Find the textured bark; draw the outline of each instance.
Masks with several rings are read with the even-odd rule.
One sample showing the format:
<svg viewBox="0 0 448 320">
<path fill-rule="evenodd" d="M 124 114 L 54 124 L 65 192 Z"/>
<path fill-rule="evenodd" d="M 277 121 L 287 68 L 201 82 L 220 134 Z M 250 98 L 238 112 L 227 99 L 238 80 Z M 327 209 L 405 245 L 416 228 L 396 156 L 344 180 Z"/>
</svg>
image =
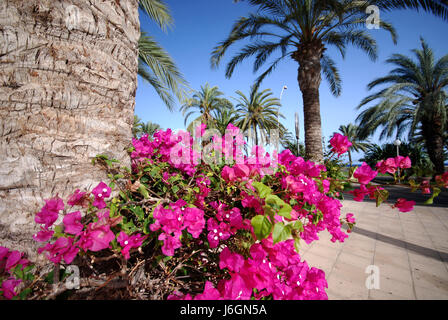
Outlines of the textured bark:
<svg viewBox="0 0 448 320">
<path fill-rule="evenodd" d="M 34 213 L 44 204 L 43 200 L 58 194 L 64 199 L 77 188 L 88 189 L 105 179 L 105 173 L 91 164 L 91 158 L 99 154 L 106 154 L 127 163 L 129 159 L 126 150 L 130 144 L 137 82 L 137 46 L 139 35 L 138 0 L 57 0 L 1 0 L 0 9 L 0 171 L 0 244 L 28 251 L 33 247 L 31 236 L 35 231 Z"/>
<path fill-rule="evenodd" d="M 437 119 L 433 119 L 433 121 L 422 124 L 422 131 L 425 138 L 426 143 L 426 147 L 428 151 L 429 158 L 434 165 L 435 175 L 443 174 L 445 172 L 444 159 L 444 142 L 442 126 L 441 122 Z"/>
<path fill-rule="evenodd" d="M 321 65 L 320 61 L 325 49 L 319 41 L 318 43 L 307 43 L 299 46 L 293 57 L 299 64 L 298 75 L 298 81 L 300 89 L 302 93 L 304 112 L 305 138 L 306 158 L 315 162 L 323 163 L 322 135 L 320 110 L 319 89 L 321 81 Z"/>
</svg>

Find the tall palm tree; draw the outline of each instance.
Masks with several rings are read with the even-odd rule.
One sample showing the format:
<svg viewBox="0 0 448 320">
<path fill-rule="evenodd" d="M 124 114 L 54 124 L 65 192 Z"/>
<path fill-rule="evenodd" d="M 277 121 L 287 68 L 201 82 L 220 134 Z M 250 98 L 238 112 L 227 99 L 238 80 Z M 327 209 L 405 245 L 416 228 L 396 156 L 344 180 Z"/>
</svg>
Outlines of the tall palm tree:
<svg viewBox="0 0 448 320">
<path fill-rule="evenodd" d="M 377 50 L 376 41 L 370 37 L 366 27 L 366 10 L 371 5 L 376 5 L 381 11 L 385 11 L 399 8 L 422 8 L 448 19 L 448 7 L 443 1 L 415 0 L 390 1 L 382 0 L 361 1 L 350 0 L 246 0 L 258 8 L 257 12 L 241 18 L 235 23 L 227 39 L 214 48 L 211 59 L 212 67 L 217 67 L 230 46 L 241 41 L 253 40 L 231 59 L 226 68 L 226 76 L 230 78 L 236 66 L 250 57 L 255 57 L 254 72 L 258 71 L 272 54 L 279 51 L 280 55 L 271 64 L 257 79 L 257 85 L 278 66 L 279 62 L 288 57 L 297 62 L 299 66 L 298 75 L 298 82 L 302 95 L 304 108 L 305 140 L 307 158 L 320 162 L 324 159 L 321 141 L 321 123 L 319 93 L 322 72 L 330 85 L 331 92 L 336 96 L 340 95 L 341 89 L 341 80 L 334 61 L 325 52 L 328 46 L 335 46 L 343 56 L 349 44 L 362 49 L 374 61 L 377 57 Z M 395 29 L 390 24 L 381 19 L 379 26 L 391 33 L 394 43 L 396 39 Z"/>
<path fill-rule="evenodd" d="M 213 117 L 212 112 L 222 108 L 231 108 L 232 104 L 229 100 L 223 97 L 224 93 L 220 91 L 217 86 L 211 87 L 207 82 L 199 91 L 195 91 L 191 98 L 187 99 L 181 107 L 181 110 L 185 118 L 184 124 L 186 125 L 187 122 L 190 117 L 191 116 L 199 112 L 199 116 L 188 125 L 187 130 L 191 132 L 193 123 L 198 122 L 205 123 L 209 127 L 213 127 Z"/>
<path fill-rule="evenodd" d="M 396 67 L 387 75 L 371 82 L 368 86 L 370 90 L 381 85 L 386 85 L 383 89 L 365 98 L 357 108 L 362 108 L 375 100 L 375 104 L 362 111 L 358 117 L 360 132 L 363 137 L 374 133 L 378 128 L 382 127 L 381 137 L 391 137 L 395 134 L 398 138 L 408 132 L 410 141 L 418 128 L 423 139 L 430 158 L 434 165 L 437 174 L 444 173 L 444 152 L 445 136 L 448 123 L 448 96 L 447 92 L 448 86 L 448 54 L 436 61 L 433 52 L 422 38 L 421 40 L 422 48 L 412 50 L 417 60 L 401 54 L 393 54 L 386 62 Z"/>
<path fill-rule="evenodd" d="M 271 129 L 279 129 L 279 135 L 281 136 L 286 130 L 279 122 L 279 118 L 285 118 L 279 111 L 281 104 L 279 98 L 272 97 L 273 93 L 269 88 L 259 92 L 257 85 L 251 86 L 249 97 L 240 91 L 236 91 L 236 94 L 240 97 L 236 98 L 237 103 L 235 107 L 237 114 L 237 126 L 241 128 L 244 132 L 248 132 L 253 138 L 253 142 L 258 145 L 260 135 L 261 136 L 268 138 Z"/>
<path fill-rule="evenodd" d="M 345 136 L 349 139 L 348 140 L 352 143 L 352 146 L 348 149 L 348 153 L 350 168 L 352 165 L 352 159 L 351 152 L 353 151 L 357 152 L 361 151 L 365 152 L 368 148 L 370 145 L 370 143 L 364 139 L 360 139 L 359 136 L 358 132 L 358 128 L 357 126 L 352 124 L 352 123 L 347 124 L 349 125 L 342 125 L 339 127 L 339 131 Z"/>
</svg>

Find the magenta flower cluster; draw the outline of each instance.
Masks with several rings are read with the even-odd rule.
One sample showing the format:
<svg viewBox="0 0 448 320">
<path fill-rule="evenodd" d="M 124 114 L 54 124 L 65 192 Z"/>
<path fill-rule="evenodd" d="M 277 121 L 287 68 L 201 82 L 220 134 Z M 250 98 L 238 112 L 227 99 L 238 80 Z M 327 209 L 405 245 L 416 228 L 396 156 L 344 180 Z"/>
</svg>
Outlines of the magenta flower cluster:
<svg viewBox="0 0 448 320">
<path fill-rule="evenodd" d="M 271 296 L 276 300 L 323 300 L 328 299 L 325 291 L 328 286 L 325 277 L 325 273 L 321 270 L 313 267 L 309 267 L 306 261 L 301 261 L 300 255 L 296 251 L 292 240 L 283 241 L 274 245 L 272 239 L 268 238 L 252 245 L 250 249 L 250 257 L 246 259 L 240 254 L 231 252 L 229 248 L 225 247 L 220 254 L 219 268 L 228 270 L 231 279 L 220 280 L 215 289 L 212 283 L 206 282 L 203 292 L 193 297 L 189 294 L 185 295 L 179 292 L 175 292 L 167 298 L 170 300 L 248 300 L 253 298 L 258 299 Z"/>
<path fill-rule="evenodd" d="M 4 278 L 1 284 L 1 291 L 3 292 L 3 296 L 7 299 L 11 299 L 17 295 L 17 287 L 22 283 L 22 279 L 17 279 L 13 273 L 13 271 L 16 267 L 20 265 L 22 266 L 21 271 L 31 263 L 28 260 L 24 258 L 24 254 L 22 252 L 9 250 L 8 248 L 0 246 L 0 279 Z"/>
<path fill-rule="evenodd" d="M 59 234 L 55 242 L 50 242 L 55 235 L 55 230 L 51 229 L 65 208 L 63 200 L 58 197 L 47 200 L 45 205 L 40 212 L 36 213 L 35 222 L 42 225 L 39 230 L 33 237 L 36 242 L 47 243 L 38 249 L 38 254 L 45 253 L 47 258 L 57 265 L 63 261 L 69 265 L 76 257 L 80 250 L 95 252 L 111 248 L 111 242 L 117 238 L 112 228 L 122 221 L 122 216 L 110 217 L 110 210 L 106 208 L 106 199 L 110 197 L 111 193 L 111 188 L 107 186 L 104 182 L 100 182 L 92 191 L 93 199 L 88 193 L 77 190 L 70 196 L 67 202 L 71 207 L 75 206 L 86 207 L 90 204 L 97 209 L 96 215 L 94 221 L 84 224 L 82 220 L 82 216 L 80 211 L 75 211 L 64 214 L 62 221 L 63 233 Z M 130 257 L 129 252 L 132 248 L 136 248 L 140 247 L 146 237 L 139 234 L 128 236 L 122 231 L 117 239 L 122 248 L 121 252 L 126 259 Z"/>
<path fill-rule="evenodd" d="M 330 141 L 330 143 L 332 147 L 332 151 L 338 154 L 338 157 L 343 154 L 347 152 L 352 145 L 352 144 L 348 139 L 347 137 L 342 135 L 338 133 L 335 133 Z"/>
<path fill-rule="evenodd" d="M 156 222 L 150 226 L 150 230 L 154 232 L 160 229 L 161 232 L 158 238 L 159 240 L 163 241 L 162 252 L 167 256 L 174 256 L 174 251 L 182 246 L 181 239 L 182 231 L 186 229 L 191 234 L 193 238 L 198 238 L 205 226 L 204 212 L 198 208 L 187 207 L 187 202 L 183 200 L 179 200 L 174 203 L 172 203 L 166 208 L 160 205 L 154 210 L 153 216 Z"/>
<path fill-rule="evenodd" d="M 379 172 L 384 174 L 386 173 L 395 174 L 398 168 L 404 169 L 411 168 L 411 161 L 409 157 L 397 156 L 397 157 L 379 161 L 376 165 L 376 169 L 377 168 Z"/>
</svg>

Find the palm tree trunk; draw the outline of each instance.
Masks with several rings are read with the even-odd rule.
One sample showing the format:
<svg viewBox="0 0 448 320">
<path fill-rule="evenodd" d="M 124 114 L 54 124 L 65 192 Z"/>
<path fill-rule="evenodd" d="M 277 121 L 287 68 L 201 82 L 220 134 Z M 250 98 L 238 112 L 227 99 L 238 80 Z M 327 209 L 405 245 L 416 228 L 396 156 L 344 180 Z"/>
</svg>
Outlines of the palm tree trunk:
<svg viewBox="0 0 448 320">
<path fill-rule="evenodd" d="M 439 121 L 432 121 L 422 125 L 422 130 L 426 141 L 426 145 L 428 152 L 429 157 L 434 166 L 435 171 L 435 175 L 443 174 L 445 170 L 444 161 L 444 143 L 442 127 Z"/>
<path fill-rule="evenodd" d="M 63 199 L 77 188 L 90 188 L 106 178 L 105 172 L 91 164 L 91 159 L 98 154 L 105 154 L 129 164 L 129 159 L 126 151 L 131 140 L 137 78 L 137 62 L 139 31 L 138 0 L 104 1 L 62 0 L 56 1 L 3 1 L 0 5 L 0 76 L 2 83 L 0 90 L 0 235 L 0 244 L 32 252 L 32 234 L 36 229 L 34 221 L 34 212 L 44 205 L 43 200 L 58 194 Z"/>
<path fill-rule="evenodd" d="M 349 162 L 349 166 L 351 169 L 352 165 L 352 161 L 351 152 L 349 148 L 348 152 Z"/>
<path fill-rule="evenodd" d="M 321 43 L 307 43 L 300 45 L 292 57 L 299 63 L 298 76 L 298 81 L 300 89 L 302 93 L 304 113 L 305 137 L 306 159 L 316 162 L 323 163 L 322 133 L 321 128 L 319 89 L 321 81 L 321 64 L 320 60 L 325 49 Z"/>
</svg>

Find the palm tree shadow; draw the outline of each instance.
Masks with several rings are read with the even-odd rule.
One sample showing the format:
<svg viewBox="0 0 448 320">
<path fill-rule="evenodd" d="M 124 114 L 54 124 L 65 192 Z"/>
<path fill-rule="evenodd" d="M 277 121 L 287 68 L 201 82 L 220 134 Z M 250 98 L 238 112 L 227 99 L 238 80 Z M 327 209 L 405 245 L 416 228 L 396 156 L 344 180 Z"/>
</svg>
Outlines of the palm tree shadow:
<svg viewBox="0 0 448 320">
<path fill-rule="evenodd" d="M 448 262 L 448 253 L 421 246 L 399 239 L 388 236 L 355 226 L 352 231 L 352 232 L 386 243 L 414 252 L 420 255 L 439 260 L 442 262 Z"/>
</svg>

